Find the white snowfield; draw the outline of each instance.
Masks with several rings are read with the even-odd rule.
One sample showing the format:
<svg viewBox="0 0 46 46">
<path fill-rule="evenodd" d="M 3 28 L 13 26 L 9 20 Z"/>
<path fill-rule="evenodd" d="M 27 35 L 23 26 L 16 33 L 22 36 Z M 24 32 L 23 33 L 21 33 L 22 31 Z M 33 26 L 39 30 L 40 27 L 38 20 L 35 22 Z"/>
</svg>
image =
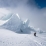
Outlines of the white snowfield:
<svg viewBox="0 0 46 46">
<path fill-rule="evenodd" d="M 9 30 L 4 29 L 0 29 L 0 46 L 46 46 L 46 35 L 44 34 L 37 34 L 36 38 L 33 34 L 21 34 L 15 33 Z"/>
<path fill-rule="evenodd" d="M 46 46 L 46 33 L 44 33 L 40 30 L 37 31 L 41 33 L 38 33 L 36 37 L 33 35 L 34 34 L 30 32 L 33 31 L 34 32 L 35 31 L 36 33 L 35 29 L 31 28 L 29 25 L 29 20 L 27 20 L 23 22 L 19 16 L 18 14 L 9 14 L 11 15 L 7 15 L 1 18 L 0 21 L 1 22 L 0 25 L 0 46 Z"/>
</svg>

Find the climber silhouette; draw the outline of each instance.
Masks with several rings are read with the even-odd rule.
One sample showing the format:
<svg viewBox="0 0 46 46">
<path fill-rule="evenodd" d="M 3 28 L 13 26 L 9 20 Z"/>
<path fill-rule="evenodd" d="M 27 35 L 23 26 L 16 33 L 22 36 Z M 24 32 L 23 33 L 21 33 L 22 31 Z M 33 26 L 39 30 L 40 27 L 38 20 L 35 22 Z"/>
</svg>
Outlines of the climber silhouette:
<svg viewBox="0 0 46 46">
<path fill-rule="evenodd" d="M 36 32 L 35 31 L 34 36 L 36 36 Z"/>
</svg>

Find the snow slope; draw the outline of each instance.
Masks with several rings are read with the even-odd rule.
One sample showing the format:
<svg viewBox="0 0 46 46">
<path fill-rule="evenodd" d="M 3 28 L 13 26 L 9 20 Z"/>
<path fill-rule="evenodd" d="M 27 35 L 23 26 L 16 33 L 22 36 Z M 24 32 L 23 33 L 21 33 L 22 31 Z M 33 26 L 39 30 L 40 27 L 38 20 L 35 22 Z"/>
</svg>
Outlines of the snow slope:
<svg viewBox="0 0 46 46">
<path fill-rule="evenodd" d="M 46 46 L 46 33 L 43 34 L 41 33 L 41 34 L 39 33 L 39 34 L 38 33 L 36 37 L 34 37 L 33 33 L 30 32 L 30 31 L 35 31 L 34 29 L 27 25 L 29 24 L 29 20 L 24 21 L 24 24 L 23 21 L 20 19 L 20 17 L 18 16 L 18 13 L 17 16 L 14 14 L 9 16 L 6 16 L 1 19 L 4 21 L 3 24 L 0 26 L 1 28 L 0 28 L 0 46 Z M 19 32 L 19 33 L 16 33 L 16 32 Z M 7 17 L 9 17 L 7 18 Z M 20 31 L 22 31 L 20 32 Z M 8 19 L 9 19 L 9 20 Z M 6 20 L 6 21 L 5 20 Z M 8 20 L 8 21 L 7 20 Z M 1 22 L 1 21 L 0 21 Z M 5 22 L 5 23 L 4 23 Z M 38 30 L 39 31 L 39 30 Z M 29 34 L 30 33 L 30 34 Z"/>
<path fill-rule="evenodd" d="M 37 34 L 37 37 L 34 37 L 33 34 L 18 34 L 13 32 L 9 30 L 4 29 L 0 29 L 0 46 L 46 46 L 46 35 L 44 34 L 45 35 L 41 34 Z"/>
</svg>

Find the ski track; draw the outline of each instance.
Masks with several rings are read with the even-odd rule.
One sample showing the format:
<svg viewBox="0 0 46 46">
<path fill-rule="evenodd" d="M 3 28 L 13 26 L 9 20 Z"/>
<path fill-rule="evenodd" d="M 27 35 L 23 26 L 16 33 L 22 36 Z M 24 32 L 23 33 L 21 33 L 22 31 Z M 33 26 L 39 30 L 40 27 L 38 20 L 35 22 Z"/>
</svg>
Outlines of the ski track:
<svg viewBox="0 0 46 46">
<path fill-rule="evenodd" d="M 29 34 L 28 37 L 28 38 L 35 42 L 36 45 L 37 43 L 37 46 L 46 46 L 46 41 L 40 37 L 38 36 L 34 37 L 34 35 L 32 39 L 31 36 L 32 38 L 31 34 L 29 38 Z"/>
<path fill-rule="evenodd" d="M 37 46 L 42 46 L 38 41 L 32 38 L 31 38 L 27 37 L 34 42 Z"/>
</svg>

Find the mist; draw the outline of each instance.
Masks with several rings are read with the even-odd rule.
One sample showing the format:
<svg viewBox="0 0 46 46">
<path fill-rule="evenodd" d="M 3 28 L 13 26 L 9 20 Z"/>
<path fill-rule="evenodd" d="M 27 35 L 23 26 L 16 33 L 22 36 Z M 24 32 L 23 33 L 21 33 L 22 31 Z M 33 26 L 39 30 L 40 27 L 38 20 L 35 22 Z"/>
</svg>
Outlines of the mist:
<svg viewBox="0 0 46 46">
<path fill-rule="evenodd" d="M 5 9 L 6 9 L 11 12 L 14 13 L 18 13 L 20 17 L 23 21 L 27 19 L 31 20 L 30 21 L 30 26 L 34 27 L 35 28 L 40 28 L 42 30 L 46 31 L 46 8 L 39 9 L 41 8 L 36 4 L 35 0 L 0 0 L 0 8 Z M 5 10 L 5 12 L 6 12 L 6 11 Z"/>
</svg>

